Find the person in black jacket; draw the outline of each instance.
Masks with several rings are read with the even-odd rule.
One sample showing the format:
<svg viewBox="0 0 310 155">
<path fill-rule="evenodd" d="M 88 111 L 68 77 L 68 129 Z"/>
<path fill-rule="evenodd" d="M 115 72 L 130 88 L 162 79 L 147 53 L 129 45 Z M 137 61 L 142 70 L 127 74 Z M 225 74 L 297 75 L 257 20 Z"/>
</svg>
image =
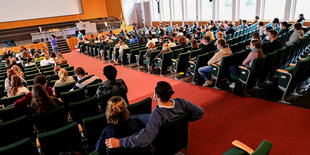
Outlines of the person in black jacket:
<svg viewBox="0 0 310 155">
<path fill-rule="evenodd" d="M 226 35 L 233 34 L 234 34 L 235 31 L 232 24 L 227 25 L 229 26 L 229 28 L 226 32 Z"/>
<path fill-rule="evenodd" d="M 299 16 L 299 20 L 298 18 L 297 22 L 301 22 L 305 20 L 304 16 L 305 15 L 301 14 Z"/>
<path fill-rule="evenodd" d="M 285 21 L 281 23 L 283 24 L 280 26 L 282 26 L 282 30 L 278 33 L 278 37 L 279 36 L 289 31 L 289 28 L 291 25 Z"/>
<path fill-rule="evenodd" d="M 262 47 L 264 55 L 265 54 L 272 53 L 274 51 L 278 49 L 282 48 L 282 44 L 277 40 L 277 31 L 273 30 L 269 30 L 267 34 L 270 39 L 270 42 L 264 43 Z"/>
</svg>

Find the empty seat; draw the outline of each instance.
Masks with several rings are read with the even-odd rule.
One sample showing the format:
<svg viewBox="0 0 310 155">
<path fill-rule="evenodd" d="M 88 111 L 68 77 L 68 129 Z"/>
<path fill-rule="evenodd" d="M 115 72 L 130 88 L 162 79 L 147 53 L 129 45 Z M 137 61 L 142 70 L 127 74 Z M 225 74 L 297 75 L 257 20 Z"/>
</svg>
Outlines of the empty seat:
<svg viewBox="0 0 310 155">
<path fill-rule="evenodd" d="M 84 88 L 81 88 L 67 92 L 62 92 L 61 94 L 61 98 L 65 106 L 68 106 L 69 103 L 80 101 L 85 99 L 86 98 L 85 95 L 85 90 Z"/>
<path fill-rule="evenodd" d="M 86 99 L 75 102 L 69 104 L 70 114 L 73 119 L 73 120 L 77 121 L 81 121 L 82 119 L 83 118 L 93 116 L 99 114 L 100 110 L 99 108 L 99 104 L 97 100 L 96 96 L 93 96 L 93 97 Z"/>
<path fill-rule="evenodd" d="M 88 85 L 87 88 L 87 95 L 88 97 L 92 97 L 92 96 L 96 95 L 96 92 L 101 83 L 97 83 L 97 84 Z"/>
<path fill-rule="evenodd" d="M 38 134 L 37 136 L 40 146 L 41 152 L 45 154 L 46 155 L 54 155 L 58 154 L 62 152 L 70 152 L 68 151 L 79 152 L 83 153 L 86 151 L 84 151 L 80 133 L 79 131 L 78 124 L 75 122 L 71 123 L 66 126 L 47 132 Z"/>
<path fill-rule="evenodd" d="M 61 97 L 61 93 L 64 92 L 66 92 L 70 90 L 75 86 L 75 82 L 69 82 L 71 83 L 67 83 L 62 85 L 55 86 L 54 90 L 55 88 L 55 93 L 59 99 Z"/>
<path fill-rule="evenodd" d="M 236 147 L 231 148 L 227 151 L 222 154 L 225 155 L 245 155 L 249 154 L 254 155 L 268 155 L 272 148 L 272 143 L 266 140 L 263 140 L 260 145 L 259 145 L 255 151 L 253 150 L 249 147 L 239 141 L 236 140 L 231 143 Z"/>
<path fill-rule="evenodd" d="M 30 139 L 31 138 L 26 138 L 19 141 L 6 146 L 0 147 L 0 154 L 5 155 L 13 155 L 22 154 L 33 155 L 37 155 L 38 153 L 34 144 Z"/>
<path fill-rule="evenodd" d="M 132 104 L 128 105 L 127 107 L 131 115 L 136 114 L 148 114 L 152 112 L 152 99 L 149 97 L 139 102 Z"/>
<path fill-rule="evenodd" d="M 1 98 L 1 103 L 4 107 L 8 105 L 13 104 L 17 99 L 21 99 L 25 94 L 24 93 L 14 96 Z"/>
</svg>

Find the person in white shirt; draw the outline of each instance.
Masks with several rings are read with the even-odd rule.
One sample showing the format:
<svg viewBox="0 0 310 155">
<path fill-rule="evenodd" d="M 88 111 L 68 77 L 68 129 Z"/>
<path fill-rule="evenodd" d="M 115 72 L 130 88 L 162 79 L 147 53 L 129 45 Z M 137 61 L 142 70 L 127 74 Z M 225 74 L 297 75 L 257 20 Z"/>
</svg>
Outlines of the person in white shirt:
<svg viewBox="0 0 310 155">
<path fill-rule="evenodd" d="M 155 42 L 156 41 L 152 40 L 152 36 L 150 34 L 148 37 L 148 41 L 146 45 L 146 47 L 149 47 L 149 43 L 152 42 L 155 44 Z"/>
<path fill-rule="evenodd" d="M 259 30 L 259 35 L 262 36 L 263 36 L 264 32 L 264 23 L 263 22 L 259 22 L 258 24 Z"/>
<path fill-rule="evenodd" d="M 113 55 L 113 60 L 115 61 L 115 65 L 117 65 L 119 60 L 118 59 L 118 55 L 119 55 L 123 54 L 123 50 L 130 48 L 124 43 L 125 42 L 121 40 L 119 43 L 120 44 L 119 49 L 119 54 L 115 53 Z"/>
<path fill-rule="evenodd" d="M 27 88 L 23 86 L 21 78 L 17 75 L 13 75 L 12 77 L 11 75 L 11 86 L 8 91 L 7 94 L 8 97 L 15 96 L 23 93 L 26 94 L 30 91 Z"/>
<path fill-rule="evenodd" d="M 53 61 L 50 60 L 50 56 L 49 55 L 45 55 L 45 58 L 44 59 L 40 61 L 40 66 L 45 66 L 51 64 L 53 64 Z"/>
</svg>

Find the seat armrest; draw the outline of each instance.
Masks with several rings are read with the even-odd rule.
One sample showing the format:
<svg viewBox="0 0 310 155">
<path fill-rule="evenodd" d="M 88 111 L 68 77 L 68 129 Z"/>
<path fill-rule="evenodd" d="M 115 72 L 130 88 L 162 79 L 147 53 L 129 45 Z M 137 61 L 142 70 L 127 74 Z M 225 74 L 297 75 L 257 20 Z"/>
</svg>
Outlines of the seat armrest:
<svg viewBox="0 0 310 155">
<path fill-rule="evenodd" d="M 161 60 L 161 58 L 156 58 L 157 60 Z"/>
<path fill-rule="evenodd" d="M 290 64 L 288 65 L 290 66 L 295 66 L 297 65 L 292 63 Z"/>
<path fill-rule="evenodd" d="M 298 60 L 302 60 L 300 61 L 305 60 L 305 58 L 301 58 Z"/>
<path fill-rule="evenodd" d="M 244 69 L 248 70 L 249 69 L 243 66 L 239 66 L 240 69 Z"/>
<path fill-rule="evenodd" d="M 236 140 L 232 142 L 233 145 L 245 151 L 250 154 L 251 154 L 255 151 L 254 150 L 250 148 L 250 147 L 243 143 L 237 140 Z"/>
<path fill-rule="evenodd" d="M 277 72 L 288 73 L 290 72 L 287 71 L 282 69 L 278 69 Z"/>
<path fill-rule="evenodd" d="M 217 64 L 210 64 L 213 66 L 220 66 Z"/>
<path fill-rule="evenodd" d="M 39 148 L 40 148 L 40 143 L 38 138 L 36 138 L 36 147 Z"/>
<path fill-rule="evenodd" d="M 81 134 L 83 132 L 83 128 L 82 128 L 81 124 L 78 124 L 78 127 Z"/>
<path fill-rule="evenodd" d="M 194 64 L 196 62 L 192 61 L 190 61 L 188 62 Z"/>
</svg>

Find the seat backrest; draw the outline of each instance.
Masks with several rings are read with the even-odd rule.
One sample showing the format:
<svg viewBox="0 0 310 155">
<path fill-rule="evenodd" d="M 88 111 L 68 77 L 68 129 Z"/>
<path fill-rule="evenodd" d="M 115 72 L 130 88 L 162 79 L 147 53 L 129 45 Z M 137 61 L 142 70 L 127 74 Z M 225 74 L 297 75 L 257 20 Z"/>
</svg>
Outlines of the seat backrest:
<svg viewBox="0 0 310 155">
<path fill-rule="evenodd" d="M 85 99 L 86 98 L 85 94 L 85 90 L 84 88 L 81 88 L 67 92 L 62 92 L 61 94 L 61 98 L 65 106 L 68 106 L 69 103 L 80 101 Z"/>
<path fill-rule="evenodd" d="M 152 99 L 149 97 L 139 102 L 132 104 L 128 105 L 128 107 L 127 107 L 131 115 L 134 114 L 150 114 L 152 111 Z"/>
<path fill-rule="evenodd" d="M 35 155 L 39 153 L 36 153 L 36 148 L 30 139 L 31 138 L 26 138 L 19 141 L 3 147 L 0 147 L 0 154 L 7 155 L 28 154 Z"/>
<path fill-rule="evenodd" d="M 12 106 L 13 107 L 0 108 L 0 123 L 3 122 L 9 121 L 10 120 L 15 119 L 22 116 L 26 114 L 25 110 L 21 108 L 15 108 Z"/>
<path fill-rule="evenodd" d="M 0 123 L 0 146 L 0 147 L 8 145 L 16 142 L 22 139 L 32 136 L 31 134 L 33 133 L 32 130 L 31 122 L 28 120 L 26 115 L 14 119 L 6 122 Z"/>
<path fill-rule="evenodd" d="M 83 119 L 83 125 L 84 131 L 88 141 L 89 146 L 94 149 L 95 149 L 95 145 L 98 140 L 99 139 L 101 134 L 103 130 L 107 125 L 107 120 L 104 112 L 101 114 L 95 116 L 89 117 Z"/>
<path fill-rule="evenodd" d="M 24 98 L 22 97 L 25 96 L 25 93 L 23 93 L 21 94 L 9 97 L 1 98 L 1 104 L 3 104 L 5 106 L 12 104 L 18 99 Z"/>
<path fill-rule="evenodd" d="M 177 72 L 186 72 L 188 66 L 188 62 L 190 57 L 190 52 L 185 52 L 187 53 L 183 53 L 179 54 L 178 63 Z"/>
<path fill-rule="evenodd" d="M 271 150 L 271 149 L 273 145 L 272 143 L 266 140 L 263 140 L 259 146 L 257 148 L 251 155 L 268 155 Z"/>
<path fill-rule="evenodd" d="M 155 149 L 155 154 L 174 154 L 176 153 L 187 146 L 188 138 L 188 118 L 189 112 L 187 111 L 182 114 L 170 122 L 166 122 L 160 129 L 152 144 Z"/>
<path fill-rule="evenodd" d="M 55 86 L 55 93 L 59 99 L 61 97 L 61 93 L 64 92 L 66 92 L 70 90 L 75 86 L 75 82 L 69 82 L 71 83 L 67 83 L 62 85 Z"/>
<path fill-rule="evenodd" d="M 72 151 L 83 152 L 83 147 L 80 134 L 77 123 L 75 122 L 74 122 L 66 126 L 47 132 L 38 134 L 37 137 L 39 139 L 41 150 L 45 155 L 53 155 L 58 154 L 61 152 L 68 152 Z"/>
<path fill-rule="evenodd" d="M 108 101 L 111 97 L 116 96 L 120 96 L 125 100 L 127 104 L 129 104 L 127 96 L 127 91 L 125 89 L 121 89 L 113 93 L 109 94 L 104 94 L 100 96 L 100 104 L 103 111 L 105 111 L 107 104 Z"/>
<path fill-rule="evenodd" d="M 183 48 L 180 48 L 173 50 L 173 59 L 178 59 L 179 55 L 179 54 L 183 52 Z"/>
<path fill-rule="evenodd" d="M 33 114 L 32 115 L 32 120 L 35 126 L 39 133 L 48 131 L 64 126 L 68 124 L 67 113 L 64 106 L 61 106 L 56 109 L 52 111 L 42 113 L 38 114 L 37 113 Z"/>
<path fill-rule="evenodd" d="M 170 52 L 166 52 L 162 54 L 161 58 L 163 62 L 161 63 L 163 63 L 163 67 L 167 67 L 171 65 L 172 63 L 171 58 L 172 60 L 173 55 L 173 53 L 171 50 Z"/>
<path fill-rule="evenodd" d="M 73 119 L 73 120 L 77 121 L 81 121 L 82 119 L 83 118 L 93 116 L 99 114 L 99 109 L 96 96 L 93 96 L 93 97 L 79 101 L 75 102 L 69 104 L 70 114 Z"/>
<path fill-rule="evenodd" d="M 97 84 L 88 85 L 87 88 L 87 95 L 88 97 L 92 97 L 92 96 L 96 95 L 97 88 L 99 87 L 101 83 L 97 83 Z"/>
<path fill-rule="evenodd" d="M 207 63 L 209 59 L 208 60 L 210 53 L 205 53 L 207 54 L 198 55 L 196 63 L 196 66 L 197 64 L 196 69 L 198 69 L 200 67 L 207 65 Z"/>
</svg>

